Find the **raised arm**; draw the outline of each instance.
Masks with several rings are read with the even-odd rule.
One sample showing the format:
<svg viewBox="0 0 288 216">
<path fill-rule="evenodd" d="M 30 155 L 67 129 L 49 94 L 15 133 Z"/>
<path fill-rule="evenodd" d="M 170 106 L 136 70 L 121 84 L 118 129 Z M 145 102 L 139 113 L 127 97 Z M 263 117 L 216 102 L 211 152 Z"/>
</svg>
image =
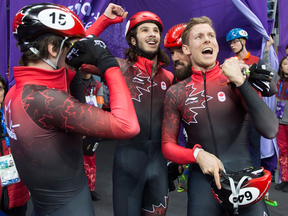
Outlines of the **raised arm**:
<svg viewBox="0 0 288 216">
<path fill-rule="evenodd" d="M 84 63 L 85 63 L 97 66 L 101 74 L 104 74 L 110 94 L 110 103 L 111 113 L 103 111 L 102 109 L 84 104 L 79 104 L 83 110 L 80 117 L 84 121 L 80 123 L 85 128 L 81 129 L 78 124 L 76 132 L 86 135 L 93 136 L 100 136 L 101 138 L 116 139 L 127 139 L 139 134 L 140 129 L 133 103 L 131 99 L 130 93 L 122 75 L 120 71 L 118 63 L 114 56 L 110 52 L 102 39 L 91 35 L 88 37 L 76 42 L 67 54 L 66 63 L 72 67 L 77 69 Z M 87 128 L 93 132 L 87 134 Z M 97 124 L 93 124 L 93 120 L 97 122 Z M 92 125 L 92 130 L 90 129 Z"/>
<path fill-rule="evenodd" d="M 86 30 L 86 36 L 92 34 L 98 37 L 106 28 L 112 24 L 114 24 L 122 22 L 127 16 L 128 12 L 125 12 L 123 8 L 121 6 L 111 3 L 110 3 L 103 14 Z"/>
</svg>

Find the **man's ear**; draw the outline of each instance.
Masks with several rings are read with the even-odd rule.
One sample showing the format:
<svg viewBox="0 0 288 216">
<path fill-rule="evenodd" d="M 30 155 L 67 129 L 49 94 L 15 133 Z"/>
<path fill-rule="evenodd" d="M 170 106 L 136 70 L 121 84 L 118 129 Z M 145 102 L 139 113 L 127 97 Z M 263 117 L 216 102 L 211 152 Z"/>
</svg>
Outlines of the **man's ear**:
<svg viewBox="0 0 288 216">
<path fill-rule="evenodd" d="M 182 50 L 184 54 L 188 56 L 189 55 L 191 55 L 190 49 L 188 45 L 184 44 L 182 44 Z"/>
<path fill-rule="evenodd" d="M 55 58 L 57 58 L 58 52 L 53 51 L 53 47 L 55 47 L 51 44 L 49 44 L 48 47 L 48 51 L 51 56 Z"/>
<path fill-rule="evenodd" d="M 136 39 L 133 37 L 131 37 L 131 44 L 134 46 L 136 46 Z"/>
</svg>

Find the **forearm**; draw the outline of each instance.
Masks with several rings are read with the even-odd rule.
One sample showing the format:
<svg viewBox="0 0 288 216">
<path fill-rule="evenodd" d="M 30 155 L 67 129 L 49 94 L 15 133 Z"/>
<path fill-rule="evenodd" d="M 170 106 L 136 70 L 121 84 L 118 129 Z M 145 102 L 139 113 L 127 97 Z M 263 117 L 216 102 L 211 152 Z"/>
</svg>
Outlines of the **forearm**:
<svg viewBox="0 0 288 216">
<path fill-rule="evenodd" d="M 174 162 L 174 163 L 181 164 L 187 164 L 196 163 L 196 161 L 194 155 L 194 151 L 196 147 L 201 148 L 201 146 L 197 144 L 191 149 L 180 146 L 178 144 L 174 143 L 170 143 L 163 141 L 162 142 L 162 151 L 165 158 Z"/>
<path fill-rule="evenodd" d="M 99 37 L 99 36 L 106 28 L 112 24 L 118 23 L 123 21 L 123 18 L 119 16 L 114 19 L 111 19 L 107 17 L 103 14 L 86 30 L 86 36 L 90 35 L 91 34 L 95 35 L 95 36 Z"/>
<path fill-rule="evenodd" d="M 252 88 L 247 80 L 242 84 L 244 85 L 239 86 L 238 89 L 245 103 L 245 105 L 248 111 L 252 121 L 253 125 L 255 128 L 260 134 L 261 135 L 266 138 L 271 139 L 275 137 L 278 131 L 278 123 L 277 119 L 272 111 L 265 103 L 257 94 Z"/>
</svg>

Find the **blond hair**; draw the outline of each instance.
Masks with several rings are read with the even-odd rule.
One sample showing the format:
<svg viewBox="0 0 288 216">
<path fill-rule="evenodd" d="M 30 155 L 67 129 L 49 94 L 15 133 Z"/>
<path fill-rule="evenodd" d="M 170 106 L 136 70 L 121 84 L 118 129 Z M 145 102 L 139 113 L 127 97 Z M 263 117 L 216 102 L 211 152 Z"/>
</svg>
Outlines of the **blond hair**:
<svg viewBox="0 0 288 216">
<path fill-rule="evenodd" d="M 200 24 L 208 24 L 214 31 L 216 33 L 214 28 L 213 25 L 212 21 L 209 17 L 205 16 L 200 16 L 202 17 L 197 17 L 191 18 L 183 32 L 181 37 L 183 45 L 184 44 L 189 45 L 189 34 L 191 30 L 195 25 Z"/>
</svg>

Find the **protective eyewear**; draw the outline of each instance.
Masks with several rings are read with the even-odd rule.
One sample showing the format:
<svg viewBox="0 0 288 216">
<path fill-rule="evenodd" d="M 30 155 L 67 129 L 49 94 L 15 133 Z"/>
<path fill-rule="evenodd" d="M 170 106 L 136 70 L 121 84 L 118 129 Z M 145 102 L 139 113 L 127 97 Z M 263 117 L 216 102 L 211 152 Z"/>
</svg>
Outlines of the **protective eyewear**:
<svg viewBox="0 0 288 216">
<path fill-rule="evenodd" d="M 243 40 L 244 39 L 235 39 L 237 40 L 233 40 L 228 42 L 230 46 L 232 43 L 233 45 Z"/>
</svg>

